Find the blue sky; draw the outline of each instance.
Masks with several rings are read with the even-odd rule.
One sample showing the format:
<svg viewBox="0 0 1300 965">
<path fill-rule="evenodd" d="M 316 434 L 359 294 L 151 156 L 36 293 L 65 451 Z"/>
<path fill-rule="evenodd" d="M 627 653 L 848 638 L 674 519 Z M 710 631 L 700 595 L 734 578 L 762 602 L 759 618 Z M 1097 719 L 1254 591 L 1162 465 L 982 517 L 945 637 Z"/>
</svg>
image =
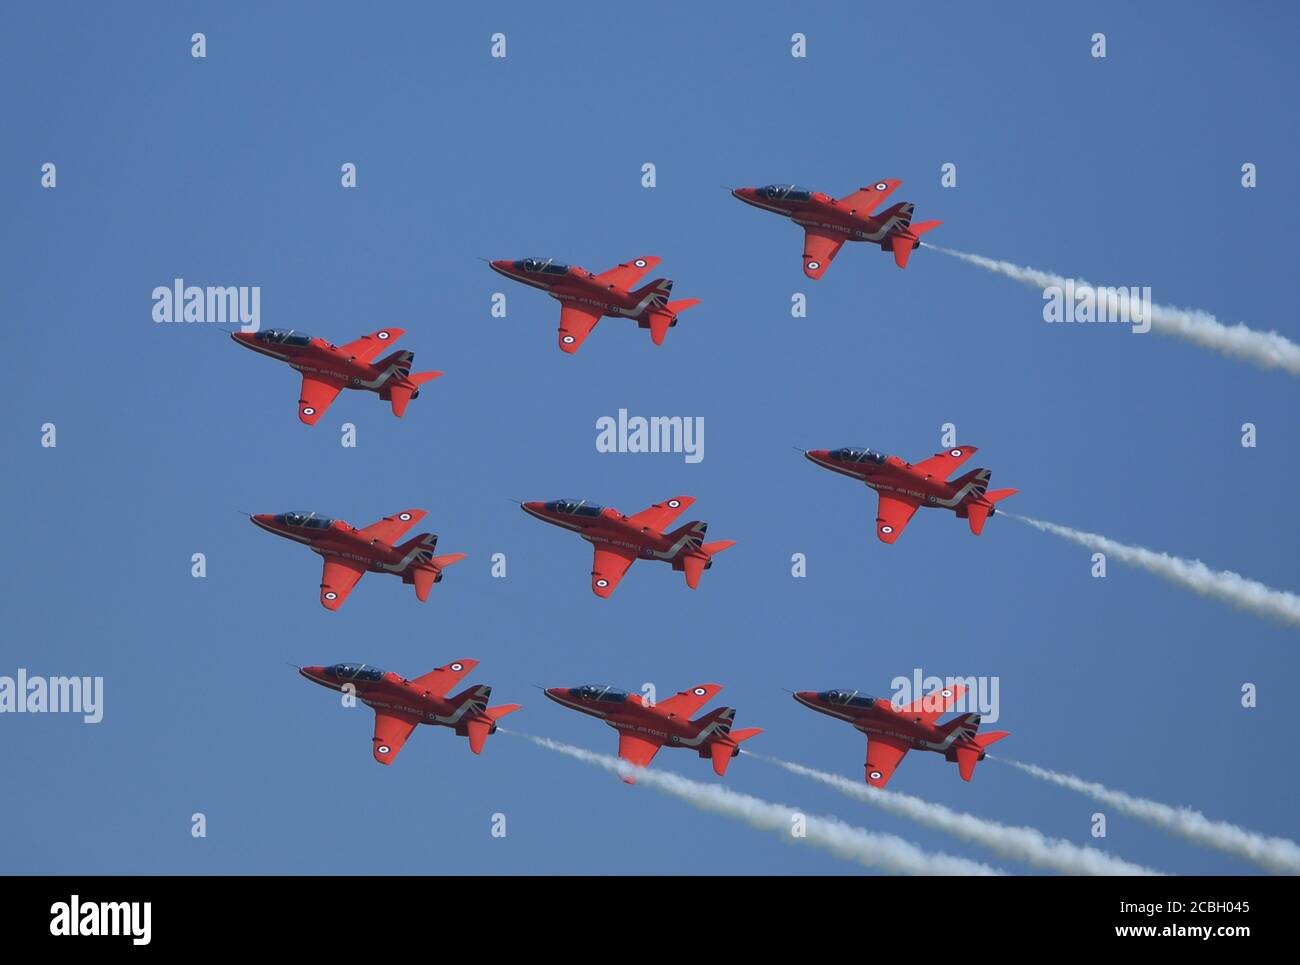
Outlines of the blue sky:
<svg viewBox="0 0 1300 965">
<path fill-rule="evenodd" d="M 635 17 L 604 4 L 500 4 L 483 11 L 397 3 L 376 11 L 301 4 L 29 5 L 5 11 L 0 35 L 7 135 L 1 161 L 7 535 L 0 673 L 104 675 L 104 722 L 49 715 L 0 717 L 0 749 L 8 765 L 0 869 L 52 873 L 854 873 L 857 867 L 714 817 L 500 734 L 479 759 L 446 730 L 420 728 L 391 769 L 370 759 L 371 716 L 302 681 L 288 665 L 359 659 L 411 676 L 472 656 L 497 700 L 524 703 L 512 726 L 612 753 L 614 732 L 547 702 L 529 685 L 721 683 L 741 726 L 764 726 L 752 749 L 860 779 L 862 737 L 795 704 L 781 688 L 881 691 L 910 672 L 1000 677 L 1002 753 L 1280 835 L 1295 837 L 1294 633 L 1113 564 L 1107 580 L 1090 579 L 1088 552 L 999 518 L 977 539 L 948 514 L 922 512 L 893 548 L 875 541 L 870 493 L 809 464 L 790 448 L 865 444 L 913 459 L 935 452 L 945 421 L 1016 496 L 1005 508 L 1193 558 L 1295 590 L 1293 482 L 1300 468 L 1293 381 L 1155 334 L 1043 324 L 1035 292 L 923 249 L 902 273 L 874 248 L 848 246 L 820 283 L 802 276 L 798 229 L 730 199 L 719 186 L 794 181 L 837 195 L 894 176 L 939 244 L 1116 285 L 1151 285 L 1153 298 L 1298 337 L 1292 294 L 1296 132 L 1278 98 L 1296 87 L 1293 8 L 1190 3 L 1173 15 L 1129 5 L 664 4 Z M 238 349 L 217 326 L 154 324 L 150 291 L 180 276 L 193 285 L 261 285 L 263 322 L 342 341 L 398 324 L 420 368 L 446 371 L 398 421 L 374 397 L 346 393 L 313 430 L 296 421 L 294 373 Z M 309 508 L 362 525 L 406 507 L 425 507 L 442 551 L 469 553 L 422 606 L 396 579 L 368 576 L 337 615 L 317 605 L 318 558 L 252 528 L 234 513 Z M 589 592 L 590 548 L 505 501 L 577 495 L 631 512 L 683 492 L 716 538 L 737 539 L 692 594 L 668 567 L 638 563 L 608 603 Z M 606 319 L 574 358 L 556 350 L 557 304 L 492 274 L 480 260 L 533 253 L 601 270 L 639 255 L 658 254 L 678 296 L 702 298 L 658 349 L 629 323 Z M 936 755 L 912 754 L 891 786 L 957 808 L 1086 843 L 1093 803 L 986 761 L 968 786 Z M 741 758 L 727 785 L 975 859 L 989 854 Z M 705 417 L 706 459 L 597 453 L 595 420 L 618 412 Z M 1247 873 L 1252 868 L 1111 814 L 1105 847 L 1126 858 L 1177 873 Z M 666 751 L 654 764 L 711 782 L 706 761 Z M 791 293 L 808 293 L 808 318 L 790 318 Z M 1093 32 L 1107 33 L 1108 58 L 1088 56 Z M 1259 707 L 1239 706 L 1244 681 L 1259 685 Z M 490 578 L 491 553 L 507 554 L 508 578 Z M 190 838 L 191 813 L 207 814 L 208 838 Z M 358 188 L 339 187 L 342 163 L 358 165 Z M 789 57 L 793 32 L 808 35 L 808 58 Z M 58 164 L 58 188 L 39 187 L 44 162 Z M 509 295 L 507 319 L 488 314 L 495 291 Z M 1246 161 L 1259 165 L 1259 188 L 1239 186 Z M 808 555 L 808 578 L 790 578 L 793 552 Z M 208 58 L 190 57 L 192 32 L 207 34 Z M 495 31 L 507 34 L 507 59 L 488 57 Z M 190 578 L 193 552 L 207 554 L 208 578 Z M 358 447 L 339 446 L 341 423 L 358 426 Z M 58 425 L 58 448 L 40 448 L 44 422 Z M 1258 425 L 1258 448 L 1238 444 L 1245 421 Z M 642 163 L 657 164 L 658 187 L 640 187 Z M 507 815 L 507 838 L 488 835 L 493 812 Z M 943 163 L 958 165 L 957 188 L 939 186 Z"/>
</svg>

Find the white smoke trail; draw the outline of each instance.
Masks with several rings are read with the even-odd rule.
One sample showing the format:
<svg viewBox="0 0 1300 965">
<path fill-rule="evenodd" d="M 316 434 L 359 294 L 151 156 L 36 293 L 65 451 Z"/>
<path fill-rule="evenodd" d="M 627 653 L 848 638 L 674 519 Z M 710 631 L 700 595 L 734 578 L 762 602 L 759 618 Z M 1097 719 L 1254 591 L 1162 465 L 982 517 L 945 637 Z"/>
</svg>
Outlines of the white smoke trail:
<svg viewBox="0 0 1300 965">
<path fill-rule="evenodd" d="M 857 828 L 831 817 L 805 815 L 805 837 L 796 837 L 791 834 L 793 815 L 806 813 L 784 804 L 772 803 L 716 785 L 698 783 L 671 773 L 634 768 L 622 760 L 549 739 L 515 732 L 508 732 L 548 749 L 623 776 L 634 775 L 638 783 L 683 801 L 701 810 L 740 820 L 757 829 L 779 833 L 784 841 L 808 844 L 875 870 L 912 875 L 997 875 L 1004 872 L 989 865 L 937 852 L 928 852 L 899 837 Z"/>
<path fill-rule="evenodd" d="M 1189 560 L 1117 542 L 1101 535 L 1077 530 L 1000 510 L 998 516 L 1003 515 L 1148 571 L 1172 583 L 1205 597 L 1222 601 L 1243 610 L 1294 626 L 1300 626 L 1300 595 L 1275 589 L 1231 571 L 1211 569 L 1198 560 Z"/>
<path fill-rule="evenodd" d="M 1290 839 L 1266 836 L 1226 822 L 1208 819 L 1200 812 L 1187 807 L 1176 807 L 1113 790 L 1097 783 L 1037 766 L 1003 758 L 997 758 L 998 762 L 1010 765 L 1041 779 L 1083 794 L 1126 815 L 1153 825 L 1173 835 L 1195 844 L 1219 850 L 1244 859 L 1270 871 L 1295 874 L 1300 873 L 1300 846 Z"/>
<path fill-rule="evenodd" d="M 822 783 L 847 796 L 987 848 L 1003 858 L 1023 862 L 1034 867 L 1069 875 L 1157 875 L 1162 873 L 1118 858 L 1095 848 L 1077 845 L 1062 839 L 1049 837 L 1031 827 L 1006 825 L 949 809 L 945 806 L 900 793 L 877 788 L 791 762 L 746 752 L 750 756 L 765 760 L 789 771 Z"/>
<path fill-rule="evenodd" d="M 1246 360 L 1263 369 L 1279 368 L 1293 375 L 1300 375 L 1300 346 L 1275 331 L 1259 332 L 1241 323 L 1226 326 L 1214 316 L 1201 310 L 1176 308 L 1158 304 L 1151 304 L 1151 329 L 1162 334 L 1177 336 L 1230 357 Z M 962 260 L 1034 288 L 1064 287 L 1069 279 L 1057 274 L 977 255 L 922 243 L 926 247 Z M 1097 289 L 1080 279 L 1072 279 L 1076 292 L 1088 288 Z"/>
</svg>

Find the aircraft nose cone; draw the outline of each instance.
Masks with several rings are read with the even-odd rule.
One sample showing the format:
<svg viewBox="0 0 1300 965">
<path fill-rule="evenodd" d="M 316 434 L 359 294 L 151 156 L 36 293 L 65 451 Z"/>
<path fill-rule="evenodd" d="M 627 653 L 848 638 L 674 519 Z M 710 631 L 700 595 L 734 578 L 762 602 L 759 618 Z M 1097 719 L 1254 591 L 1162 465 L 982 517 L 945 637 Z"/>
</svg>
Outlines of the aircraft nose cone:
<svg viewBox="0 0 1300 965">
<path fill-rule="evenodd" d="M 489 262 L 490 267 L 499 272 L 505 272 L 512 266 L 512 262 L 508 260 L 493 260 Z"/>
<path fill-rule="evenodd" d="M 807 450 L 803 455 L 811 461 L 818 462 L 823 461 L 829 458 L 829 450 Z"/>
<path fill-rule="evenodd" d="M 816 696 L 816 693 L 811 691 L 800 691 L 794 693 L 793 696 L 797 701 L 806 703 L 808 702 L 812 702 Z"/>
<path fill-rule="evenodd" d="M 567 688 L 554 687 L 544 689 L 544 695 L 553 700 L 557 700 L 561 692 Z"/>
<path fill-rule="evenodd" d="M 254 341 L 255 335 L 251 332 L 238 331 L 230 333 L 231 339 L 242 344 L 249 345 Z"/>
<path fill-rule="evenodd" d="M 273 516 L 269 514 L 256 514 L 250 517 L 250 520 L 256 524 L 263 525 L 267 525 L 271 523 L 273 519 Z"/>
<path fill-rule="evenodd" d="M 521 508 L 530 513 L 536 513 L 541 511 L 543 507 L 543 503 L 539 501 L 529 501 L 527 502 L 521 503 Z"/>
<path fill-rule="evenodd" d="M 305 677 L 314 681 L 321 679 L 324 675 L 324 668 L 321 666 L 307 666 L 299 668 L 300 674 Z"/>
</svg>

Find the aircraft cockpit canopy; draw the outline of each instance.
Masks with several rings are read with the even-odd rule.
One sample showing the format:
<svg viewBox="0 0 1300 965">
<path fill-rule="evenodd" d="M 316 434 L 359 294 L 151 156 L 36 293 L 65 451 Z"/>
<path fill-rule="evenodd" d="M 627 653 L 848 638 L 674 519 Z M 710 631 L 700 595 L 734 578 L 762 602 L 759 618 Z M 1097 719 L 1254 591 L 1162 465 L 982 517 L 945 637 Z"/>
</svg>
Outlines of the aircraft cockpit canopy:
<svg viewBox="0 0 1300 965">
<path fill-rule="evenodd" d="M 845 447 L 829 452 L 830 457 L 835 460 L 845 462 L 885 464 L 887 459 L 885 455 L 866 448 Z"/>
<path fill-rule="evenodd" d="M 834 690 L 829 690 L 818 695 L 829 703 L 854 707 L 872 707 L 875 703 L 875 699 L 869 696 L 856 691 Z"/>
<path fill-rule="evenodd" d="M 514 262 L 514 268 L 533 274 L 563 275 L 568 272 L 569 266 L 548 258 L 527 258 Z"/>
<path fill-rule="evenodd" d="M 544 504 L 545 508 L 551 511 L 569 515 L 587 517 L 597 517 L 601 514 L 603 507 L 584 500 L 571 500 L 561 499 Z"/>
<path fill-rule="evenodd" d="M 327 675 L 342 680 L 379 681 L 386 672 L 372 665 L 348 663 L 341 663 L 324 668 Z"/>
<path fill-rule="evenodd" d="M 784 185 L 769 185 L 759 189 L 759 196 L 775 200 L 806 201 L 812 197 L 812 191 L 792 184 Z"/>
<path fill-rule="evenodd" d="M 305 346 L 311 343 L 311 336 L 291 330 L 265 329 L 257 332 L 255 338 L 265 343 L 271 344 L 295 346 Z"/>
<path fill-rule="evenodd" d="M 622 703 L 627 701 L 629 697 L 629 692 L 605 685 L 585 685 L 570 689 L 570 695 L 578 699 L 593 700 L 612 703 Z"/>
<path fill-rule="evenodd" d="M 276 517 L 276 521 L 288 526 L 315 529 L 328 529 L 333 524 L 333 520 L 318 514 L 307 512 L 287 512 Z"/>
</svg>

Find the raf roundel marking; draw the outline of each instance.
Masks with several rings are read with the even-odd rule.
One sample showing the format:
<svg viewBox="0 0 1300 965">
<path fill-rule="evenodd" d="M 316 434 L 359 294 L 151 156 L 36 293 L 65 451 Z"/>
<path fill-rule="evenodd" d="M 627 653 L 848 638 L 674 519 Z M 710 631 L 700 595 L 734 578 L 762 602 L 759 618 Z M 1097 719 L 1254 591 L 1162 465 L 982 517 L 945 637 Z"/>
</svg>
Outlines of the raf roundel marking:
<svg viewBox="0 0 1300 965">
<path fill-rule="evenodd" d="M 673 508 L 678 508 L 680 505 L 680 500 L 672 499 L 667 502 L 668 507 Z"/>
<path fill-rule="evenodd" d="M 316 410 L 312 407 L 308 406 L 302 409 L 304 415 L 314 415 Z"/>
<path fill-rule="evenodd" d="M 608 581 L 604 579 L 599 579 L 595 582 L 597 587 L 604 588 L 608 586 Z"/>
<path fill-rule="evenodd" d="M 941 691 L 941 696 L 945 698 L 951 698 L 953 694 L 952 689 L 945 689 Z"/>
<path fill-rule="evenodd" d="M 412 517 L 410 513 L 404 513 L 399 514 L 399 520 L 404 521 L 409 521 Z"/>
<path fill-rule="evenodd" d="M 882 776 L 881 772 L 877 771 L 871 771 L 869 777 L 873 780 L 880 780 Z"/>
<path fill-rule="evenodd" d="M 818 270 L 821 266 L 818 261 L 809 261 L 807 264 L 808 269 L 813 270 Z"/>
<path fill-rule="evenodd" d="M 331 591 L 324 594 L 324 599 L 331 601 L 337 599 L 337 593 Z"/>
<path fill-rule="evenodd" d="M 875 190 L 880 191 L 884 191 L 888 189 L 888 185 L 884 182 L 880 182 L 875 185 Z"/>
<path fill-rule="evenodd" d="M 706 696 L 707 690 L 701 687 L 696 687 L 693 692 L 695 696 Z"/>
<path fill-rule="evenodd" d="M 380 745 L 377 749 L 378 753 L 387 755 L 386 754 L 390 753 L 390 749 L 388 745 Z"/>
<path fill-rule="evenodd" d="M 646 267 L 647 263 L 645 259 L 637 259 L 634 263 L 635 267 L 642 268 Z"/>
<path fill-rule="evenodd" d="M 450 669 L 458 672 L 463 669 L 463 664 L 457 662 L 450 665 Z"/>
<path fill-rule="evenodd" d="M 390 333 L 386 331 L 382 331 L 377 334 L 377 338 L 381 340 L 386 340 L 390 337 Z"/>
<path fill-rule="evenodd" d="M 573 336 L 566 335 L 561 340 L 566 344 L 572 344 L 575 340 Z"/>
<path fill-rule="evenodd" d="M 881 527 L 880 531 L 885 535 L 892 534 L 894 530 L 892 526 L 886 525 Z"/>
<path fill-rule="evenodd" d="M 961 449 L 954 449 L 950 451 L 950 456 L 954 458 L 958 458 L 962 456 L 963 452 Z"/>
</svg>

